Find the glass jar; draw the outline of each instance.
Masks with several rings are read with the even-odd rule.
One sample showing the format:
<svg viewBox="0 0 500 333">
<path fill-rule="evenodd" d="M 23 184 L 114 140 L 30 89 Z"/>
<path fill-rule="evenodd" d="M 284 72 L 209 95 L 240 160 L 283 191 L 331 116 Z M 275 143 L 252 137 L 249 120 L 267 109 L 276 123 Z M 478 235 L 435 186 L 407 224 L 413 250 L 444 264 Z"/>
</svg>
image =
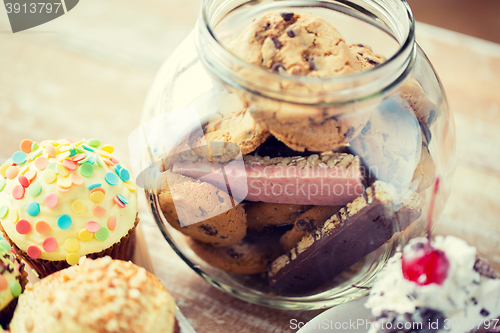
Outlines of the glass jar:
<svg viewBox="0 0 500 333">
<path fill-rule="evenodd" d="M 167 241 L 189 266 L 212 285 L 246 301 L 283 309 L 313 309 L 331 306 L 366 295 L 371 282 L 397 247 L 412 237 L 424 234 L 433 185 L 439 176 L 440 182 L 432 216 L 435 225 L 448 197 L 455 164 L 454 122 L 441 84 L 430 62 L 415 41 L 415 21 L 406 2 L 399 0 L 280 1 L 204 0 L 196 27 L 159 70 L 146 101 L 141 125 L 130 137 L 131 157 L 138 184 L 143 186 L 155 219 Z M 249 40 L 238 39 L 245 27 L 258 21 L 265 13 L 275 13 L 273 19 L 300 31 L 299 18 L 312 14 L 314 23 L 318 17 L 336 27 L 345 40 L 352 64 L 364 64 L 367 69 L 335 76 L 304 75 L 276 63 L 270 69 L 249 62 Z M 309 74 L 324 68 L 319 58 L 307 58 Z M 278 42 L 268 35 L 276 50 L 282 48 L 287 37 Z M 289 38 L 297 32 L 287 32 Z"/>
</svg>

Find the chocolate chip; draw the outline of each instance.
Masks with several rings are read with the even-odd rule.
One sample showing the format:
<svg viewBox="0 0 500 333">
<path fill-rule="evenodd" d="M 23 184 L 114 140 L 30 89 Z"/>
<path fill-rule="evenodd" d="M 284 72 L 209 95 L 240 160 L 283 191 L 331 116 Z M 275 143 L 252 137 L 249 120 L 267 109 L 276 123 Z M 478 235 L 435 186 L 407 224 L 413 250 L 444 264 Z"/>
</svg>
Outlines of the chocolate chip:
<svg viewBox="0 0 500 333">
<path fill-rule="evenodd" d="M 280 41 L 274 36 L 272 36 L 270 37 L 274 44 L 276 49 L 280 49 L 281 47 L 282 46 Z"/>
<path fill-rule="evenodd" d="M 378 65 L 379 63 L 379 62 L 371 60 L 371 59 L 367 57 L 365 58 L 370 64 L 374 65 Z"/>
<path fill-rule="evenodd" d="M 299 219 L 296 224 L 298 229 L 302 230 L 303 231 L 311 231 L 314 229 L 311 223 L 303 219 Z"/>
<path fill-rule="evenodd" d="M 437 114 L 438 113 L 434 110 L 432 110 L 429 112 L 429 116 L 427 122 L 429 125 L 433 125 L 432 124 L 436 118 Z"/>
<path fill-rule="evenodd" d="M 368 121 L 363 129 L 362 128 L 361 134 L 365 135 L 370 129 L 371 127 L 371 123 L 372 122 Z"/>
<path fill-rule="evenodd" d="M 472 301 L 474 305 L 477 305 L 478 303 L 477 299 L 474 297 L 470 299 L 472 300 L 470 301 Z"/>
<path fill-rule="evenodd" d="M 288 30 L 287 33 L 288 37 L 293 38 L 296 36 L 292 29 Z"/>
<path fill-rule="evenodd" d="M 314 62 L 314 57 L 310 57 L 308 60 L 308 63 L 311 70 L 317 70 L 317 69 Z"/>
<path fill-rule="evenodd" d="M 490 312 L 483 308 L 480 312 L 480 313 L 482 316 L 487 317 L 490 313 Z"/>
<path fill-rule="evenodd" d="M 274 64 L 273 64 L 271 68 L 273 72 L 279 73 L 281 68 L 284 71 L 286 71 L 285 67 L 282 64 L 276 63 Z"/>
<path fill-rule="evenodd" d="M 355 129 L 352 127 L 350 128 L 349 129 L 346 133 L 345 136 L 346 140 L 347 139 L 351 138 L 354 133 Z"/>
<path fill-rule="evenodd" d="M 357 44 L 358 47 L 364 47 L 364 45 L 362 44 Z"/>
<path fill-rule="evenodd" d="M 432 138 L 432 135 L 429 128 L 424 124 L 421 123 L 420 126 L 425 137 L 427 143 L 431 143 L 430 142 Z"/>
<path fill-rule="evenodd" d="M 265 27 L 264 28 L 265 32 L 266 31 L 270 28 L 270 23 L 267 23 Z"/>
<path fill-rule="evenodd" d="M 235 259 L 237 259 L 243 256 L 243 254 L 237 252 L 232 248 L 228 248 L 227 251 L 226 251 L 229 256 Z"/>
<path fill-rule="evenodd" d="M 280 14 L 284 20 L 288 22 L 289 21 L 294 17 L 294 13 L 282 13 Z"/>
<path fill-rule="evenodd" d="M 199 226 L 199 227 L 203 232 L 209 236 L 213 236 L 218 234 L 218 233 L 217 229 L 212 226 L 204 224 L 202 225 Z"/>
</svg>

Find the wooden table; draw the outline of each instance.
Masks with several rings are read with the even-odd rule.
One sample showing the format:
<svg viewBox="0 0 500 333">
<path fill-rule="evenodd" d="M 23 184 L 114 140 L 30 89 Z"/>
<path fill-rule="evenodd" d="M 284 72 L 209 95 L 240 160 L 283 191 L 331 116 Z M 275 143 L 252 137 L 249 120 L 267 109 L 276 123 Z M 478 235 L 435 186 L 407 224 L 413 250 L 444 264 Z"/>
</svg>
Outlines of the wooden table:
<svg viewBox="0 0 500 333">
<path fill-rule="evenodd" d="M 128 134 L 138 125 L 142 105 L 148 89 L 160 64 L 180 41 L 187 35 L 194 24 L 199 8 L 199 0 L 166 0 L 89 0 L 80 3 L 74 10 L 54 21 L 23 33 L 11 34 L 5 12 L 0 9 L 0 163 L 17 149 L 20 141 L 25 138 L 36 140 L 58 137 L 98 137 L 115 145 L 118 151 L 126 158 Z M 451 197 L 436 232 L 459 235 L 475 245 L 500 265 L 500 253 L 491 246 L 500 238 L 500 46 L 429 26 L 420 24 L 417 28 L 418 40 L 437 70 L 447 91 L 450 105 L 456 116 L 458 164 Z M 198 332 L 216 333 L 232 330 L 239 332 L 291 332 L 289 320 L 307 321 L 321 311 L 295 312 L 273 310 L 239 301 L 211 287 L 186 266 L 173 252 L 162 238 L 141 196 L 140 217 L 155 272 L 175 297 L 179 307 Z"/>
</svg>

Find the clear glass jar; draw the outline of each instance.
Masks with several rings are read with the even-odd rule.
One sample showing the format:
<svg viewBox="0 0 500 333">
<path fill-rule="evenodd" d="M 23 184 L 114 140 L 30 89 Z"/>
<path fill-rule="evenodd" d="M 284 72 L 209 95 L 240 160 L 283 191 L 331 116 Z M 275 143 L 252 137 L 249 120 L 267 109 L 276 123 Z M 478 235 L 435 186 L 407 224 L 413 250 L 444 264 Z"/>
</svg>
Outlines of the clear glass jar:
<svg viewBox="0 0 500 333">
<path fill-rule="evenodd" d="M 432 219 L 436 222 L 448 198 L 455 165 L 454 122 L 441 84 L 430 62 L 415 41 L 413 16 L 406 2 L 398 0 L 287 1 L 204 0 L 196 27 L 160 69 L 146 101 L 141 126 L 129 137 L 137 183 L 143 186 L 155 218 L 165 238 L 183 260 L 212 285 L 246 301 L 283 309 L 313 309 L 331 306 L 365 295 L 372 280 L 396 248 L 410 238 L 424 233 L 431 191 L 437 175 L 441 182 Z M 321 18 L 336 27 L 359 62 L 370 59 L 357 48 L 368 45 L 386 60 L 369 69 L 339 76 L 325 77 L 290 75 L 275 66 L 273 71 L 245 61 L 227 49 L 247 26 L 266 13 L 279 13 L 285 19 L 289 13 L 308 13 Z"/>
</svg>

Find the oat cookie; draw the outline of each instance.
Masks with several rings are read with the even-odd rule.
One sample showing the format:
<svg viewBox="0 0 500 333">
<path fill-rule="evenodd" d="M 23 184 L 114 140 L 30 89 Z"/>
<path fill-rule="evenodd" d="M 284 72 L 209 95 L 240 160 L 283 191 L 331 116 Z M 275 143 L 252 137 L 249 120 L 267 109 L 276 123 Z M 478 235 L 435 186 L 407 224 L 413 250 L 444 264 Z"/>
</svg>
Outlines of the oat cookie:
<svg viewBox="0 0 500 333">
<path fill-rule="evenodd" d="M 290 204 L 282 204 L 259 202 L 254 203 L 248 203 L 244 206 L 247 216 L 248 228 L 252 230 L 261 230 L 268 226 L 279 226 L 293 224 L 296 218 L 305 211 L 311 208 L 313 206 Z"/>
<path fill-rule="evenodd" d="M 233 198 L 223 191 L 208 183 L 167 171 L 165 177 L 167 184 L 167 189 L 162 191 L 159 195 L 160 205 L 166 219 L 175 229 L 204 243 L 209 243 L 215 246 L 225 246 L 238 243 L 246 234 L 247 227 L 245 210 L 239 205 L 235 205 Z M 181 222 L 187 225 L 182 227 Z"/>
</svg>

